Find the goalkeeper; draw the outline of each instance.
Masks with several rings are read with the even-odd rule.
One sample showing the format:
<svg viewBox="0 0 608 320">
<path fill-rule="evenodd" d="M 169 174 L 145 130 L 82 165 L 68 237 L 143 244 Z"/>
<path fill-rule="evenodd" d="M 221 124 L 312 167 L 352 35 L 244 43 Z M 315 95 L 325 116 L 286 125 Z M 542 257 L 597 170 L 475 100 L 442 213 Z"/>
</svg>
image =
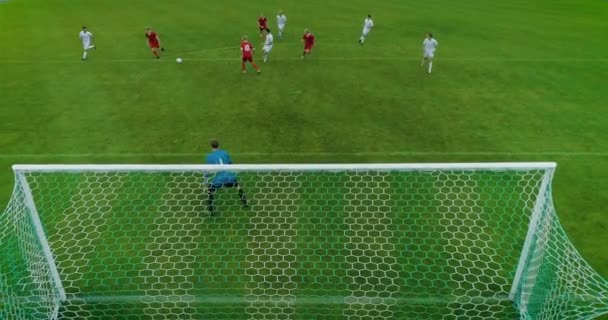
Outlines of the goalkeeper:
<svg viewBox="0 0 608 320">
<path fill-rule="evenodd" d="M 208 192 L 208 211 L 212 217 L 214 214 L 214 201 L 216 190 L 223 188 L 237 188 L 243 207 L 247 207 L 247 201 L 245 193 L 239 184 L 235 173 L 226 171 L 218 171 L 208 184 L 207 194 Z M 211 143 L 212 152 L 207 155 L 206 164 L 221 165 L 229 165 L 233 163 L 229 155 L 226 151 L 219 149 L 219 140 L 213 139 Z"/>
</svg>

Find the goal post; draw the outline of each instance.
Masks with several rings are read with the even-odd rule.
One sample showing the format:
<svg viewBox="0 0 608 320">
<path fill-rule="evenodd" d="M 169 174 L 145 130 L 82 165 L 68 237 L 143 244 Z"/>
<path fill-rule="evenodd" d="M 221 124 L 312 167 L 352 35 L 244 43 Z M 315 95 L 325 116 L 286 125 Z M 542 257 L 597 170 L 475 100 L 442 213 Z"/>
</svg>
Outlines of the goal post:
<svg viewBox="0 0 608 320">
<path fill-rule="evenodd" d="M 69 319 L 92 318 L 135 319 L 238 318 L 261 319 L 321 318 L 378 319 L 589 319 L 608 312 L 608 282 L 595 272 L 576 250 L 559 224 L 550 189 L 556 163 L 458 163 L 450 164 L 274 164 L 217 166 L 201 165 L 14 165 L 15 187 L 9 204 L 0 217 L 0 319 Z M 227 172 L 235 173 L 237 183 L 216 178 Z"/>
</svg>

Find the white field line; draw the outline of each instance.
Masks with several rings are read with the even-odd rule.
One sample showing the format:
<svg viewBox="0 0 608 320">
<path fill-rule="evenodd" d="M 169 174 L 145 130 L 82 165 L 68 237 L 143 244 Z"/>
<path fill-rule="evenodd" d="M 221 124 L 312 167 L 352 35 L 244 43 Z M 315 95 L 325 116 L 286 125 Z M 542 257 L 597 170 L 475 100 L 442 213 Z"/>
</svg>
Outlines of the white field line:
<svg viewBox="0 0 608 320">
<path fill-rule="evenodd" d="M 255 249 L 268 249 L 276 252 L 284 259 L 270 259 L 271 263 L 283 263 L 285 257 L 296 256 L 296 243 L 292 240 L 296 233 L 295 226 L 298 222 L 295 214 L 298 210 L 291 210 L 300 199 L 299 187 L 290 187 L 298 176 L 288 175 L 287 180 L 289 184 L 288 189 L 293 189 L 294 196 L 283 200 L 276 199 L 270 201 L 281 202 L 277 204 L 266 205 L 259 209 L 251 210 L 256 213 L 255 218 L 259 219 L 261 223 L 253 223 L 254 225 L 249 231 L 249 246 L 252 252 L 246 261 L 250 261 L 246 274 L 250 274 L 247 294 L 245 298 L 247 302 L 246 313 L 249 319 L 268 319 L 270 315 L 267 310 L 273 310 L 272 318 L 278 319 L 293 319 L 295 315 L 296 296 L 292 293 L 296 288 L 296 261 L 288 261 L 286 267 L 277 266 L 266 275 L 258 268 L 252 264 L 263 261 L 260 256 L 253 253 Z M 273 221 L 269 224 L 267 218 L 280 218 L 283 222 Z M 284 211 L 277 211 L 275 206 L 285 207 Z M 265 234 L 270 230 L 272 225 L 277 225 L 272 229 L 271 236 Z M 276 238 L 276 241 L 267 240 L 267 237 Z M 258 277 L 263 277 L 265 281 L 258 281 Z M 252 207 L 258 207 L 253 202 Z M 287 256 L 280 253 L 287 252 Z M 280 307 L 280 312 L 275 311 Z M 267 254 L 265 250 L 262 256 Z"/>
<path fill-rule="evenodd" d="M 582 157 L 608 157 L 608 151 L 604 152 L 600 151 L 596 152 L 574 151 L 540 151 L 536 152 L 530 151 L 516 151 L 512 152 L 506 151 L 413 151 L 358 152 L 304 152 L 233 152 L 232 155 L 239 157 L 253 157 L 257 156 L 274 157 L 301 157 L 324 156 L 514 156 L 518 157 L 527 156 Z M 152 152 L 130 153 L 126 152 L 124 153 L 42 153 L 38 154 L 30 153 L 14 153 L 0 154 L 0 159 L 18 159 L 59 158 L 123 158 L 127 159 L 132 158 L 148 158 L 152 157 L 161 158 L 181 158 L 200 157 L 205 153 L 183 152 Z"/>
<path fill-rule="evenodd" d="M 77 56 L 73 59 L 59 59 L 53 60 L 49 59 L 37 60 L 8 59 L 0 60 L 0 64 L 61 64 L 84 63 L 175 63 L 174 59 L 169 57 L 159 60 L 152 58 L 111 59 L 95 58 L 82 62 Z M 536 62 L 558 63 L 567 62 L 595 62 L 604 63 L 608 62 L 608 58 L 511 58 L 489 57 L 467 58 L 444 58 L 438 57 L 434 61 L 463 62 L 519 62 L 523 63 Z M 327 61 L 414 61 L 419 62 L 421 58 L 417 56 L 415 57 L 393 56 L 367 57 L 321 57 L 312 56 L 308 60 Z M 240 56 L 221 58 L 207 58 L 183 56 L 184 64 L 191 62 L 240 62 Z M 272 58 L 272 61 L 300 61 L 300 57 L 295 56 L 288 58 Z"/>
<path fill-rule="evenodd" d="M 369 278 L 365 278 L 367 283 L 355 283 L 356 278 L 364 277 L 365 270 L 358 266 L 364 264 L 351 261 L 346 262 L 350 273 L 357 273 L 357 277 L 352 278 L 353 283 L 349 285 L 352 291 L 350 296 L 344 298 L 345 308 L 343 312 L 343 319 L 373 318 L 373 313 L 385 312 L 389 314 L 387 318 L 393 318 L 397 295 L 400 289 L 394 278 L 399 276 L 400 268 L 396 258 L 398 254 L 395 249 L 395 240 L 393 232 L 387 227 L 393 225 L 391 210 L 389 192 L 391 187 L 390 183 L 384 180 L 386 174 L 378 173 L 372 177 L 372 181 L 364 182 L 363 176 L 359 174 L 353 175 L 350 182 L 355 184 L 359 192 L 350 191 L 346 194 L 348 205 L 344 208 L 348 214 L 345 222 L 350 228 L 346 236 L 352 249 L 348 249 L 350 258 L 355 256 L 354 251 L 364 252 L 368 259 L 379 258 L 383 261 L 378 264 L 377 269 L 384 271 L 376 283 L 392 283 L 385 287 L 383 291 L 370 290 L 366 287 L 373 287 L 373 283 L 369 283 Z M 370 207 L 360 202 L 371 200 L 375 205 L 379 204 L 378 212 L 370 211 Z M 378 249 L 370 245 L 380 244 L 380 250 L 388 252 L 386 254 L 370 256 L 370 252 L 377 253 Z M 375 306 L 381 304 L 381 308 L 372 307 L 366 308 L 359 308 L 363 304 L 368 304 L 370 300 Z M 364 225 L 373 226 L 372 231 L 365 231 Z M 374 191 L 366 194 L 367 189 L 371 190 L 378 189 L 381 193 Z M 380 196 L 384 194 L 388 196 L 384 199 Z M 376 219 L 375 223 L 370 222 L 370 219 Z M 372 242 L 366 238 L 374 238 Z M 360 199 L 362 194 L 365 200 Z M 363 236 L 363 239 L 354 240 Z M 377 237 L 373 233 L 379 233 Z"/>
<path fill-rule="evenodd" d="M 68 295 L 68 301 L 76 303 L 112 303 L 116 304 L 125 303 L 184 303 L 225 304 L 240 304 L 247 300 L 244 296 L 216 295 L 158 295 L 154 296 L 142 295 L 105 295 L 101 296 L 87 295 Z M 510 301 L 507 296 L 496 295 L 488 297 L 472 296 L 445 296 L 423 297 L 391 298 L 373 297 L 375 298 L 360 299 L 360 305 L 386 304 L 389 302 L 401 305 L 407 305 L 411 304 L 416 305 L 445 305 L 451 303 L 477 303 L 498 304 L 503 302 Z M 346 297 L 342 296 L 298 296 L 297 301 L 292 302 L 296 305 L 343 305 Z M 267 296 L 257 302 L 261 304 L 273 303 L 277 304 L 286 303 L 285 298 L 277 296 Z M 567 298 L 561 297 L 562 300 L 569 301 L 574 301 L 597 302 L 598 298 L 594 296 L 586 296 L 581 295 Z M 30 297 L 19 297 L 14 300 L 25 303 L 40 302 L 41 300 L 39 296 L 34 296 Z"/>
</svg>

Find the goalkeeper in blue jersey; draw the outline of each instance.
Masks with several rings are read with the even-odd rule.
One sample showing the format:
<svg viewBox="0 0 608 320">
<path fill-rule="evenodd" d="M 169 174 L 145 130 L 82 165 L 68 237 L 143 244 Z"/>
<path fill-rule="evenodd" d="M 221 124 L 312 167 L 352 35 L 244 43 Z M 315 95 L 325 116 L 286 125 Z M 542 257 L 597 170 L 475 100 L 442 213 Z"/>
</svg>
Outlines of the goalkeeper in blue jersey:
<svg viewBox="0 0 608 320">
<path fill-rule="evenodd" d="M 216 173 L 208 184 L 208 210 L 211 216 L 213 216 L 215 211 L 214 204 L 215 193 L 218 189 L 225 188 L 237 188 L 242 203 L 244 207 L 247 207 L 247 201 L 245 193 L 239 184 L 235 173 L 227 171 L 220 171 Z M 229 155 L 226 151 L 219 149 L 219 141 L 213 139 L 211 143 L 212 152 L 207 155 L 206 164 L 221 165 L 229 165 L 233 163 Z"/>
</svg>

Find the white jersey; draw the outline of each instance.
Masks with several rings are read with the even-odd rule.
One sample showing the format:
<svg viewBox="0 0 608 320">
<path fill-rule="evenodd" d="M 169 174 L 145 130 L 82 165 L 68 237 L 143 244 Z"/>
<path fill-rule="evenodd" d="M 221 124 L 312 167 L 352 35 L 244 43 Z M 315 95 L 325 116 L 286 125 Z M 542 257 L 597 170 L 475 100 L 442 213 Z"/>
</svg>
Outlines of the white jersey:
<svg viewBox="0 0 608 320">
<path fill-rule="evenodd" d="M 277 15 L 277 25 L 280 27 L 285 26 L 287 19 L 285 15 L 281 14 L 282 15 Z"/>
<path fill-rule="evenodd" d="M 373 20 L 369 17 L 364 20 L 363 28 L 363 32 L 365 33 L 368 33 L 374 26 Z"/>
<path fill-rule="evenodd" d="M 424 48 L 425 52 L 434 52 L 436 49 L 438 45 L 438 43 L 435 39 L 431 38 L 426 38 L 423 43 Z"/>
<path fill-rule="evenodd" d="M 93 36 L 91 32 L 86 31 L 82 30 L 84 31 L 80 31 L 79 36 L 83 44 L 90 43 Z"/>
<path fill-rule="evenodd" d="M 266 36 L 264 44 L 264 46 L 268 46 L 272 47 L 273 43 L 273 35 L 270 33 L 269 32 Z"/>
<path fill-rule="evenodd" d="M 432 58 L 434 55 L 434 53 L 438 45 L 438 42 L 433 38 L 426 38 L 423 43 L 424 51 L 424 56 Z"/>
<path fill-rule="evenodd" d="M 266 36 L 265 41 L 263 47 L 263 51 L 267 53 L 268 53 L 272 50 L 273 44 L 273 35 L 270 33 L 269 32 Z"/>
</svg>

